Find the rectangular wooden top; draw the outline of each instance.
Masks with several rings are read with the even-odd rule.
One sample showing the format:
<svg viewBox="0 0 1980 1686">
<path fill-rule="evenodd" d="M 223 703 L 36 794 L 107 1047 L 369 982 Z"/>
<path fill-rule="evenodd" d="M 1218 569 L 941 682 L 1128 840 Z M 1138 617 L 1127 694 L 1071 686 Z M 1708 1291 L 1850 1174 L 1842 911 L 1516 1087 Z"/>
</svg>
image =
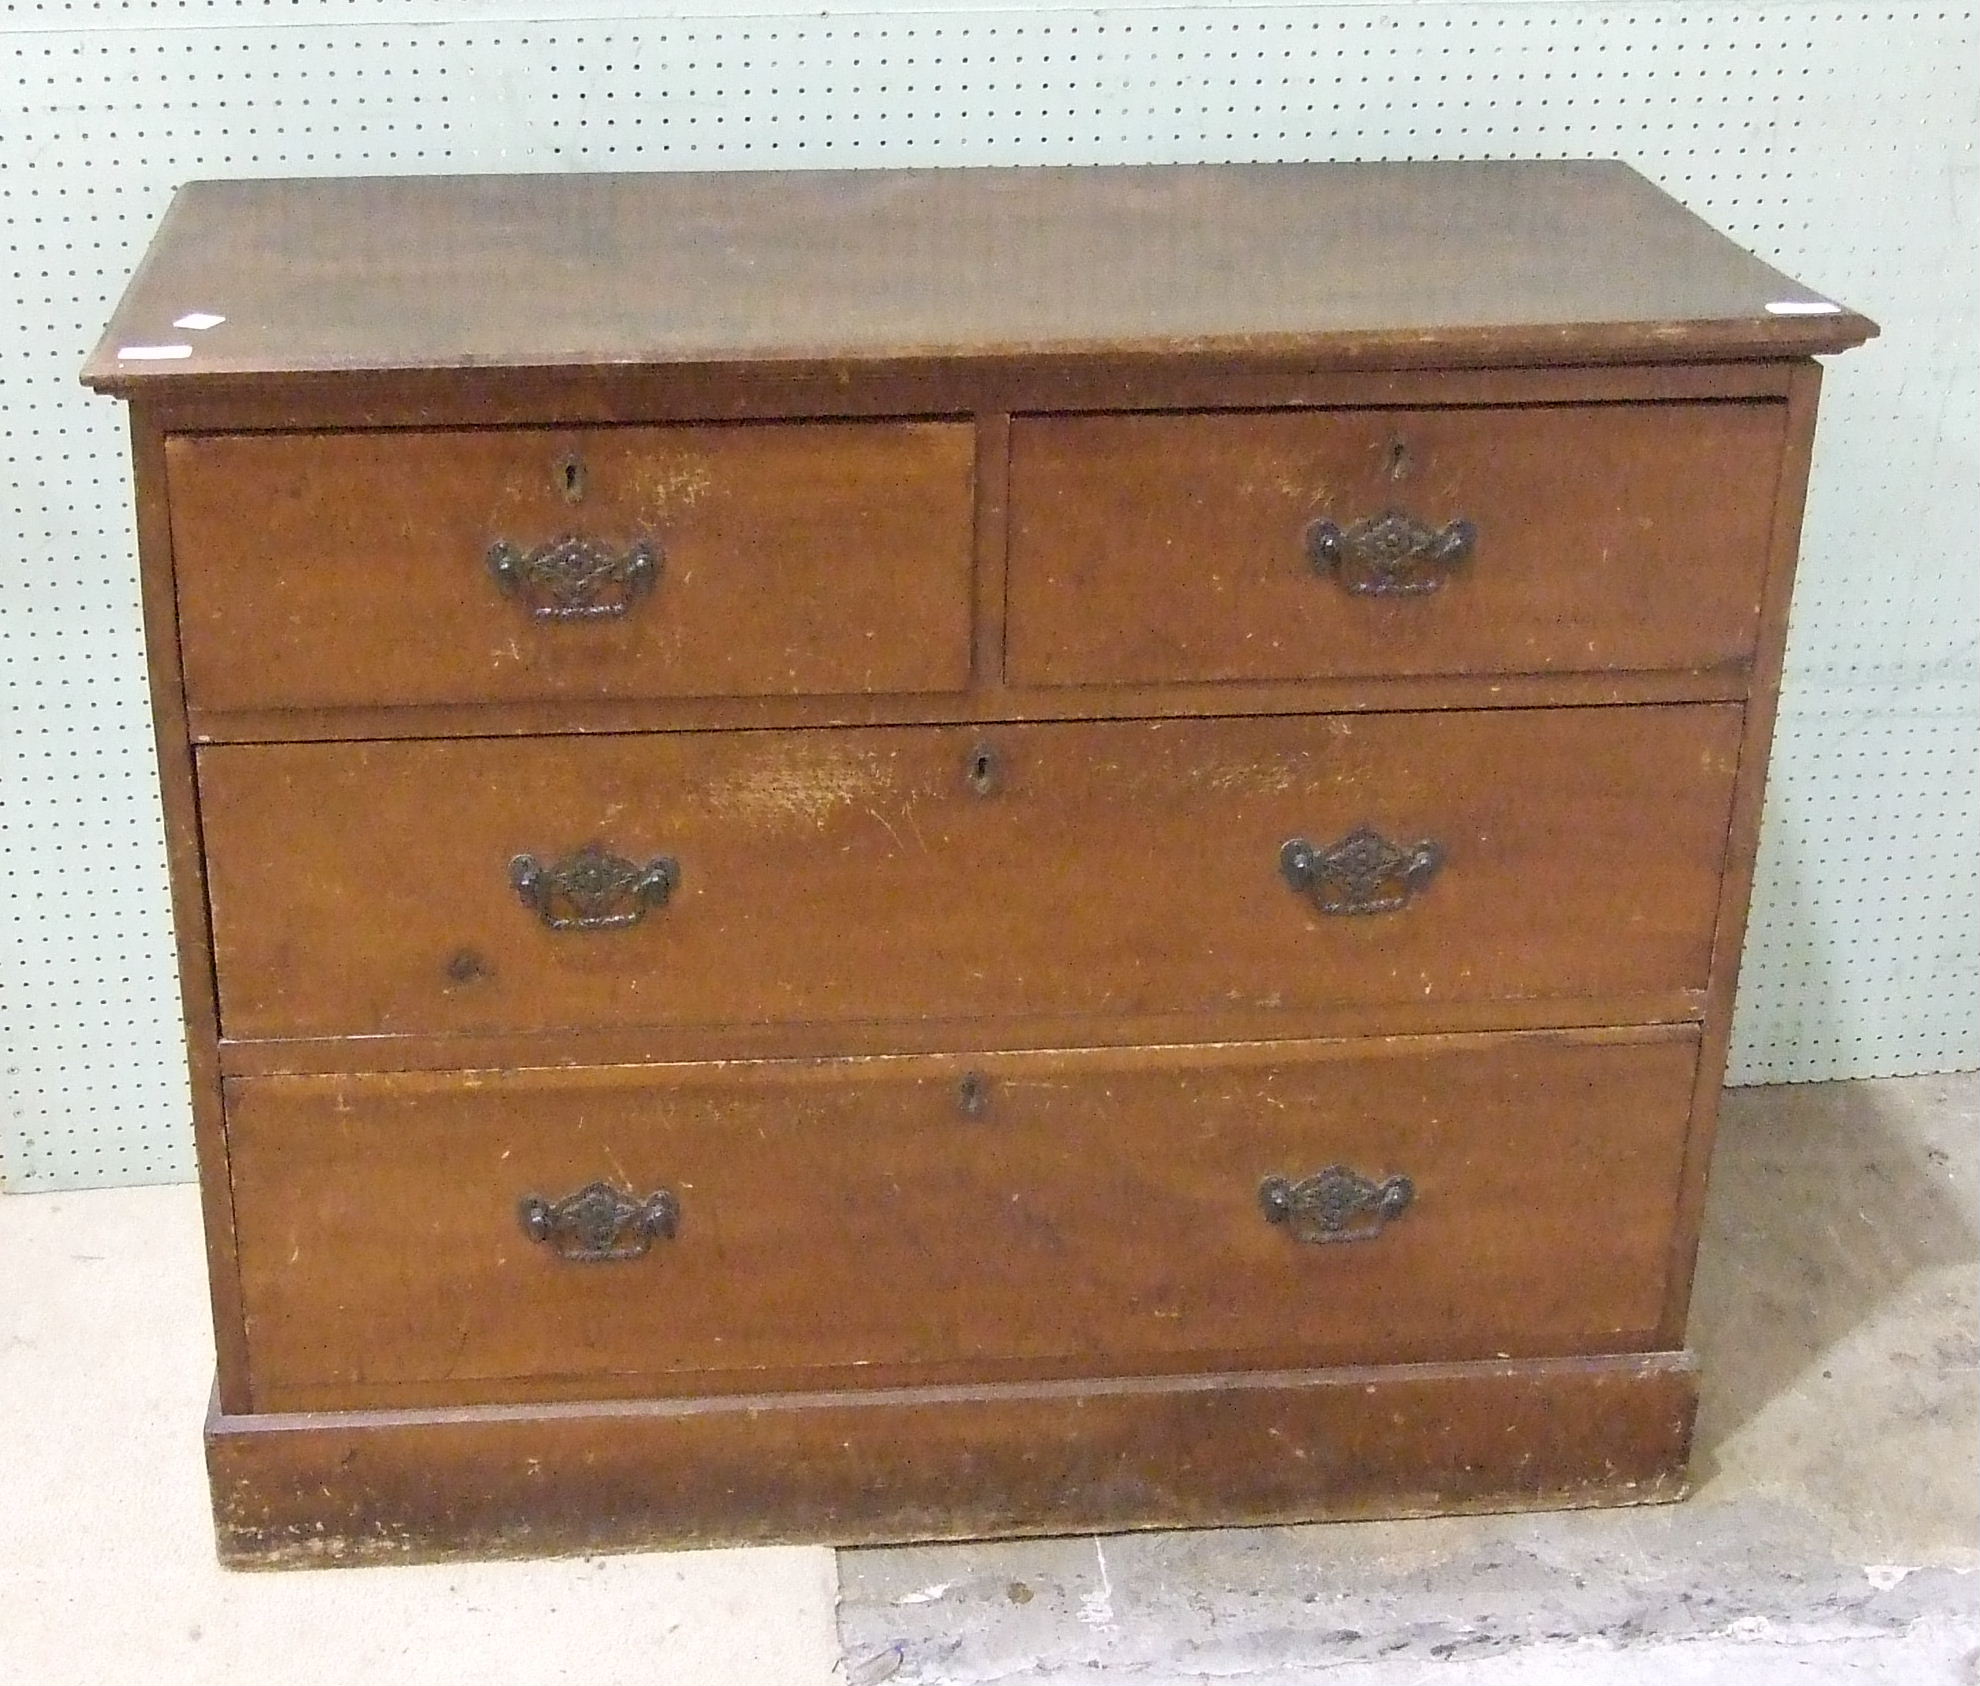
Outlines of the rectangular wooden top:
<svg viewBox="0 0 1980 1686">
<path fill-rule="evenodd" d="M 181 189 L 82 378 L 94 388 L 136 396 L 349 373 L 722 366 L 895 367 L 950 360 L 1197 354 L 1297 361 L 1313 370 L 1766 358 L 1842 351 L 1876 328 L 1756 260 L 1621 163 L 1493 162 L 819 172 L 592 174 L 197 182 Z"/>
</svg>

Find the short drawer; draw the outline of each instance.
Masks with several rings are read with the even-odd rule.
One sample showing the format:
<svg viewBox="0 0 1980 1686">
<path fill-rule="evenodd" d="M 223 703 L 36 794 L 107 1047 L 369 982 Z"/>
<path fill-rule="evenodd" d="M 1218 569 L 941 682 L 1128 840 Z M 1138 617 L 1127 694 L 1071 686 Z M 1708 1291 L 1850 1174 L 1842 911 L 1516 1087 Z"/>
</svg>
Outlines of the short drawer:
<svg viewBox="0 0 1980 1686">
<path fill-rule="evenodd" d="M 1515 998 L 1636 997 L 1705 986 L 1741 718 L 1732 705 L 1339 716 L 205 747 L 197 762 L 224 1034 L 232 1039 L 873 1021 L 1083 1019 L 1246 1011 L 1293 1019 L 1298 1035 L 1328 1031 L 1327 1013 L 1424 1009 Z M 1514 1024 L 1474 1013 L 1455 1029 Z"/>
<path fill-rule="evenodd" d="M 227 710 L 733 695 L 946 691 L 967 684 L 970 656 L 974 436 L 968 424 L 893 422 L 180 436 L 167 442 L 167 469 L 186 685 L 194 709 Z"/>
<path fill-rule="evenodd" d="M 1211 1365 L 1270 1366 L 1629 1349 L 1651 1343 L 1662 1301 L 1696 1049 L 1694 1033 L 1667 1030 L 858 1061 L 233 1080 L 227 1087 L 228 1135 L 255 1407 L 278 1410 L 1060 1373 L 1123 1373 Z"/>
<path fill-rule="evenodd" d="M 1057 685 L 1714 668 L 1744 664 L 1753 652 L 1786 426 L 1785 407 L 1773 401 L 1022 418 L 1011 426 L 1008 669 L 1018 684 Z"/>
</svg>

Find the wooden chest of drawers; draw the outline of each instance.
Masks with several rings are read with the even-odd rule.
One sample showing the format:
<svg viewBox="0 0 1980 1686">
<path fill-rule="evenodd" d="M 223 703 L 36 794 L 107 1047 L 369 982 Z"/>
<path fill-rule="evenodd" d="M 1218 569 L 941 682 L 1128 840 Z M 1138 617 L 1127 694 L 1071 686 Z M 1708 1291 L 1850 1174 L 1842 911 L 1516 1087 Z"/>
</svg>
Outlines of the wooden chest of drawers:
<svg viewBox="0 0 1980 1686">
<path fill-rule="evenodd" d="M 207 1445 L 223 1556 L 282 1563 L 783 1538 L 850 1540 L 1637 1501 L 1680 1491 L 1696 1387 L 1683 1336 L 1823 354 L 1875 330 L 1746 256 L 1618 165 L 1452 165 L 206 183 L 182 191 L 84 379 L 131 400 L 143 578 L 211 1260 L 219 1377 Z"/>
</svg>

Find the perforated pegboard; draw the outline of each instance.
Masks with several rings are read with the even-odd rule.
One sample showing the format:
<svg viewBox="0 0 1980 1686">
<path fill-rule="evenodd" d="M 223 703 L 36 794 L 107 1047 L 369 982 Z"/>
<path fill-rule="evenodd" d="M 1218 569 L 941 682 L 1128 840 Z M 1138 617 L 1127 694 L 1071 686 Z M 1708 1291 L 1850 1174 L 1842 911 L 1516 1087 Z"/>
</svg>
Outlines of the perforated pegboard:
<svg viewBox="0 0 1980 1686">
<path fill-rule="evenodd" d="M 0 360 L 1 523 L 0 1001 L 7 1047 L 0 1167 L 12 1187 L 164 1179 L 191 1170 L 162 851 L 144 694 L 121 413 L 77 388 L 73 374 L 176 183 L 194 176 L 501 170 L 1439 157 L 1622 156 L 1769 260 L 1878 317 L 1886 337 L 1831 368 L 1734 1061 L 1739 1080 L 1882 1074 L 1980 1065 L 1980 574 L 1969 533 L 1980 468 L 1979 29 L 1974 8 L 1770 3 L 1071 6 L 982 9 L 937 0 L 662 7 L 594 0 L 12 0 L 0 5 L 0 211 L 11 283 Z"/>
</svg>

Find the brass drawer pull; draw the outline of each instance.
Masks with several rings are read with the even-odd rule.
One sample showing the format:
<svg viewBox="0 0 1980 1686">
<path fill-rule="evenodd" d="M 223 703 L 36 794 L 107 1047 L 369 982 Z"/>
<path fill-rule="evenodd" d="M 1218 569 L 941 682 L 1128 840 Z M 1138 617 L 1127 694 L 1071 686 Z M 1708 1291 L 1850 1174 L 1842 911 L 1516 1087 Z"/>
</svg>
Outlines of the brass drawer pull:
<svg viewBox="0 0 1980 1686">
<path fill-rule="evenodd" d="M 643 866 L 610 853 L 593 843 L 554 863 L 546 864 L 533 855 L 517 854 L 509 864 L 509 879 L 520 900 L 535 911 L 550 930 L 606 930 L 637 925 L 650 909 L 665 905 L 681 879 L 678 862 L 670 857 L 656 857 Z"/>
<path fill-rule="evenodd" d="M 1414 1200 L 1414 1186 L 1407 1176 L 1395 1175 L 1377 1183 L 1340 1164 L 1294 1182 L 1282 1177 L 1268 1177 L 1259 1188 L 1259 1202 L 1267 1222 L 1284 1225 L 1294 1239 L 1307 1244 L 1374 1240 L 1391 1220 L 1405 1212 Z"/>
<path fill-rule="evenodd" d="M 678 1230 L 680 1213 L 678 1196 L 663 1187 L 643 1199 L 600 1180 L 555 1202 L 533 1194 L 523 1197 L 517 1210 L 521 1226 L 531 1240 L 548 1245 L 563 1259 L 586 1262 L 634 1259 L 648 1252 L 654 1239 L 673 1240 Z"/>
<path fill-rule="evenodd" d="M 1391 509 L 1343 528 L 1330 520 L 1315 520 L 1307 530 L 1307 552 L 1314 569 L 1322 574 L 1331 573 L 1341 587 L 1352 594 L 1385 597 L 1427 594 L 1441 589 L 1453 572 L 1470 557 L 1476 542 L 1476 529 L 1470 521 L 1457 520 L 1437 529 L 1400 510 Z"/>
<path fill-rule="evenodd" d="M 1332 844 L 1320 848 L 1302 838 L 1289 839 L 1280 849 L 1281 872 L 1292 889 L 1308 896 L 1319 913 L 1363 916 L 1401 910 L 1428 884 L 1445 862 L 1443 845 L 1428 838 L 1406 848 L 1393 843 L 1364 825 Z"/>
<path fill-rule="evenodd" d="M 661 555 L 655 545 L 642 541 L 617 552 L 591 539 L 569 535 L 529 550 L 499 539 L 487 549 L 487 569 L 502 590 L 522 601 L 535 620 L 565 621 L 623 617 L 657 583 Z"/>
</svg>

